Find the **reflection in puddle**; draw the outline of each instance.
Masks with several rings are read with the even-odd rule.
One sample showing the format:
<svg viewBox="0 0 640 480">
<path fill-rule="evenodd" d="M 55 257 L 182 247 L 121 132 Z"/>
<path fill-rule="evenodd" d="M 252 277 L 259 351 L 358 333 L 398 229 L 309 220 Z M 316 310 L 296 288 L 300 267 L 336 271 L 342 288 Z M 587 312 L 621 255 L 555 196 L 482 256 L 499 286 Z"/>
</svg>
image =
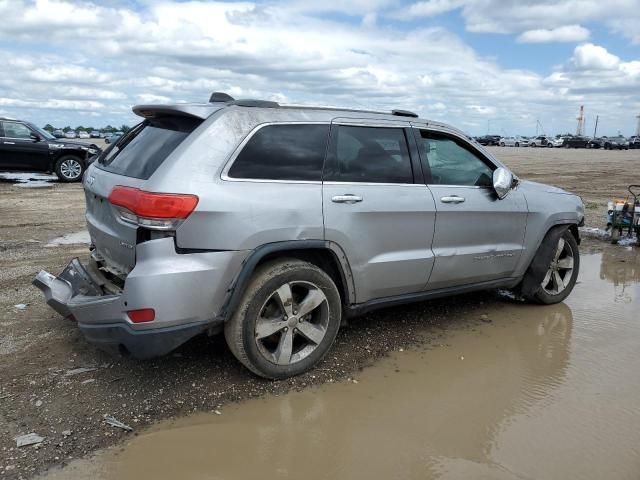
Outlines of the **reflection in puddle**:
<svg viewBox="0 0 640 480">
<path fill-rule="evenodd" d="M 57 176 L 52 174 L 21 172 L 0 172 L 0 183 L 9 183 L 18 187 L 29 188 L 36 188 L 49 187 L 53 186 L 55 182 L 59 182 Z"/>
<path fill-rule="evenodd" d="M 342 383 L 277 397 L 249 401 L 225 408 L 222 416 L 199 415 L 158 426 L 131 440 L 122 453 L 106 452 L 93 461 L 84 461 L 52 474 L 50 478 L 161 479 L 241 479 L 245 478 L 372 479 L 480 478 L 501 479 L 544 478 L 636 478 L 640 468 L 640 400 L 638 341 L 640 324 L 634 311 L 639 304 L 637 262 L 621 281 L 603 255 L 583 256 L 580 283 L 565 304 L 544 307 L 507 302 L 488 305 L 490 324 L 471 324 L 453 321 L 445 344 L 398 354 L 364 371 L 357 384 Z M 612 290 L 624 283 L 628 301 L 612 303 Z"/>
</svg>

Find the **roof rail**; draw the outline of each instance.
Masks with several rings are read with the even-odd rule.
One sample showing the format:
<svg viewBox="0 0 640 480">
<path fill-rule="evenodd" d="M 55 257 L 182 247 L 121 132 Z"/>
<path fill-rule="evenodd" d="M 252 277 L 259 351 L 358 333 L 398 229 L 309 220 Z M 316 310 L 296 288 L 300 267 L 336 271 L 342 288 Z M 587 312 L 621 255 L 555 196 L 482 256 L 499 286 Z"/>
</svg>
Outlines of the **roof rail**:
<svg viewBox="0 0 640 480">
<path fill-rule="evenodd" d="M 400 116 L 418 118 L 418 114 L 415 113 L 407 110 L 395 109 L 391 111 L 391 114 L 396 116 Z"/>
<path fill-rule="evenodd" d="M 249 99 L 241 99 L 232 101 L 226 103 L 229 105 L 233 105 L 247 107 L 252 107 L 273 108 L 278 108 L 281 106 L 276 102 L 263 100 Z"/>
</svg>

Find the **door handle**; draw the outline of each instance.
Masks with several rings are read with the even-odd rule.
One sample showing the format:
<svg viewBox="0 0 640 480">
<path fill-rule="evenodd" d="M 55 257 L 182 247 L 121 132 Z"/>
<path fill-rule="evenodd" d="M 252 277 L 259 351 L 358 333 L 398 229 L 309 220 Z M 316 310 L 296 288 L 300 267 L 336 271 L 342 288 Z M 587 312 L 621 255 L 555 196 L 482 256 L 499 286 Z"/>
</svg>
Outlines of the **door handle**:
<svg viewBox="0 0 640 480">
<path fill-rule="evenodd" d="M 447 196 L 441 197 L 441 202 L 444 203 L 461 203 L 465 201 L 465 199 L 466 198 L 455 195 L 450 195 L 452 196 Z"/>
<path fill-rule="evenodd" d="M 4 141 L 3 144 L 10 145 L 15 145 L 15 142 L 10 142 Z"/>
<path fill-rule="evenodd" d="M 344 194 L 346 195 L 341 195 L 333 196 L 331 200 L 335 203 L 343 203 L 352 204 L 363 201 L 362 197 L 350 194 Z"/>
</svg>

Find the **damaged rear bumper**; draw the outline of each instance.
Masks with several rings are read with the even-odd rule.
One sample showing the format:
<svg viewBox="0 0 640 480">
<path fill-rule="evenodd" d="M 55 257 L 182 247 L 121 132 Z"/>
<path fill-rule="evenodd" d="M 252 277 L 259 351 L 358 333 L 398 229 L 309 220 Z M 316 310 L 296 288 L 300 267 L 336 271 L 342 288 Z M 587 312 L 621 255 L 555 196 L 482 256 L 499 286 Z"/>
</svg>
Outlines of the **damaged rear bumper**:
<svg viewBox="0 0 640 480">
<path fill-rule="evenodd" d="M 43 291 L 47 304 L 63 316 L 78 320 L 78 326 L 88 342 L 112 354 L 129 355 L 141 359 L 152 358 L 168 353 L 194 336 L 200 334 L 210 326 L 209 322 L 202 322 L 149 329 L 137 330 L 127 323 L 122 322 L 120 317 L 127 312 L 122 308 L 122 295 L 105 293 L 99 279 L 89 273 L 77 258 L 74 258 L 58 277 L 41 270 L 32 283 Z M 84 323 L 79 320 L 98 316 L 108 323 Z"/>
<path fill-rule="evenodd" d="M 172 239 L 160 239 L 139 245 L 136 267 L 129 273 L 122 290 L 109 282 L 93 261 L 86 267 L 76 258 L 71 261 L 60 275 L 56 276 L 44 271 L 39 272 L 33 282 L 44 294 L 47 304 L 62 316 L 73 318 L 88 341 L 102 349 L 114 353 L 127 354 L 140 359 L 165 355 L 196 335 L 210 329 L 220 326 L 222 320 L 216 320 L 216 314 L 222 303 L 228 287 L 228 279 L 233 277 L 233 271 L 239 267 L 244 256 L 243 252 L 214 252 L 178 255 L 175 250 Z M 155 311 L 155 320 L 145 323 L 133 323 L 128 316 L 127 311 L 152 307 Z"/>
</svg>

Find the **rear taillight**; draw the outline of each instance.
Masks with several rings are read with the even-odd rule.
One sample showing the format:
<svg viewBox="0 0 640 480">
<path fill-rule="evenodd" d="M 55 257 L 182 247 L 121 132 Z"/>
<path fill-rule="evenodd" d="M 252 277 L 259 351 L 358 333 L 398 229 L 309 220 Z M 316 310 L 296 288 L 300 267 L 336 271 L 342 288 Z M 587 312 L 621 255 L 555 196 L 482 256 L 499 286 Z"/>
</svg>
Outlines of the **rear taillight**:
<svg viewBox="0 0 640 480">
<path fill-rule="evenodd" d="M 150 229 L 167 230 L 175 229 L 179 223 L 188 217 L 198 204 L 198 197 L 194 195 L 161 193 L 143 191 L 136 188 L 120 186 L 115 186 L 107 199 L 111 204 L 117 207 L 122 220 L 131 223 Z"/>
</svg>

